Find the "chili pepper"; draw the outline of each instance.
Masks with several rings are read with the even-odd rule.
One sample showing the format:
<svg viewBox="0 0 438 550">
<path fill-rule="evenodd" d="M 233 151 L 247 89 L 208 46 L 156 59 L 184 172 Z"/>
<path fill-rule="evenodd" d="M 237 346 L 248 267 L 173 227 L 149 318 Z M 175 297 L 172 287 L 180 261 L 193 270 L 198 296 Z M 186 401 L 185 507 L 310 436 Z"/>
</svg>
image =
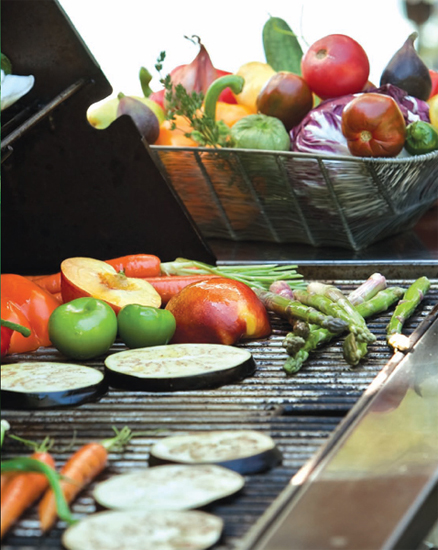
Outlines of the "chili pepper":
<svg viewBox="0 0 438 550">
<path fill-rule="evenodd" d="M 1 463 L 1 473 L 12 472 L 35 472 L 44 474 L 47 478 L 54 496 L 55 504 L 58 516 L 64 521 L 71 525 L 77 522 L 72 516 L 60 485 L 59 475 L 52 467 L 45 463 L 35 459 L 27 457 L 21 457 L 8 460 Z"/>
<path fill-rule="evenodd" d="M 71 502 L 81 490 L 97 476 L 106 466 L 109 450 L 116 446 L 120 447 L 126 444 L 130 440 L 132 433 L 128 427 L 124 427 L 121 431 L 116 431 L 116 437 L 99 442 L 88 443 L 77 450 L 70 458 L 62 468 L 60 472 L 63 478 L 57 488 L 63 495 L 66 502 Z M 62 518 L 59 513 L 59 508 L 57 505 L 58 496 L 53 486 L 44 495 L 39 505 L 39 513 L 41 528 L 45 532 L 51 528 L 56 519 L 57 515 Z"/>
<path fill-rule="evenodd" d="M 11 338 L 14 332 L 14 331 L 18 332 L 26 338 L 27 338 L 32 334 L 29 328 L 23 326 L 13 322 L 1 319 L 1 358 L 5 357 L 8 354 Z"/>
<path fill-rule="evenodd" d="M 14 274 L 1 275 L 1 291 L 2 299 L 5 299 L 17 306 L 27 319 L 31 329 L 39 342 L 39 346 L 47 347 L 51 344 L 48 332 L 48 321 L 51 314 L 59 305 L 59 302 L 48 292 L 43 289 L 35 283 L 22 276 Z M 16 334 L 12 334 L 10 348 L 10 353 L 16 352 L 14 339 Z M 7 320 L 13 320 L 8 318 L 1 316 Z M 30 351 L 30 349 L 24 349 L 23 351 Z"/>
<path fill-rule="evenodd" d="M 5 487 L 2 487 L 1 504 L 1 539 L 12 525 L 23 513 L 28 508 L 41 496 L 47 488 L 49 484 L 48 478 L 41 473 L 29 472 L 12 473 L 12 477 L 8 476 Z M 15 436 L 10 436 L 33 447 L 34 451 L 30 458 L 37 460 L 55 469 L 55 462 L 49 451 L 53 441 L 47 438 L 39 445 L 22 439 Z"/>
<path fill-rule="evenodd" d="M 405 149 L 412 155 L 416 155 L 425 154 L 433 151 L 438 150 L 438 130 L 431 124 L 427 122 L 418 120 L 410 124 L 406 127 L 406 134 Z"/>
</svg>

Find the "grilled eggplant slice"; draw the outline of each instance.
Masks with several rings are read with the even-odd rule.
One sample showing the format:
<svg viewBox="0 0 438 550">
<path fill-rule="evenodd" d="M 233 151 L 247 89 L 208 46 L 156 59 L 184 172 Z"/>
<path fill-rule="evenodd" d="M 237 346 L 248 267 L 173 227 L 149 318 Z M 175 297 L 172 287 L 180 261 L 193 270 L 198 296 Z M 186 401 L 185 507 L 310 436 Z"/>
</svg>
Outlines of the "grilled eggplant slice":
<svg viewBox="0 0 438 550">
<path fill-rule="evenodd" d="M 128 350 L 110 355 L 105 359 L 106 374 L 110 386 L 139 391 L 163 392 L 176 391 L 186 391 L 213 388 L 238 381 L 253 374 L 255 370 L 255 363 L 250 352 L 244 349 L 220 344 L 172 344 Z"/>
<path fill-rule="evenodd" d="M 184 465 L 176 464 L 158 466 L 124 474 L 114 476 L 96 486 L 93 493 L 94 498 L 102 507 L 118 510 L 126 510 L 130 509 L 155 511 L 160 510 L 180 510 L 201 508 L 215 501 L 229 497 L 242 489 L 245 483 L 243 476 L 226 468 L 212 464 L 200 465 Z"/>
<path fill-rule="evenodd" d="M 280 451 L 271 437 L 263 433 L 250 430 L 230 430 L 228 431 L 214 431 L 184 434 L 164 438 L 153 445 L 150 452 L 149 464 L 154 465 L 170 463 L 195 464 L 215 464 L 223 466 L 244 475 L 258 473 L 271 468 L 281 462 L 282 456 Z"/>
<path fill-rule="evenodd" d="M 155 512 L 154 511 L 108 511 L 96 513 L 89 516 L 70 527 L 63 533 L 62 542 L 67 550 L 138 550 L 142 549 L 155 550 L 179 550 L 183 549 L 198 550 L 206 550 L 219 541 L 223 530 L 223 519 L 201 511 L 167 511 Z"/>
<path fill-rule="evenodd" d="M 1 394 L 2 406 L 6 409 L 35 409 L 77 405 L 98 399 L 107 391 L 107 385 L 102 372 L 96 369 L 82 365 L 56 362 L 20 362 L 1 365 Z"/>
</svg>

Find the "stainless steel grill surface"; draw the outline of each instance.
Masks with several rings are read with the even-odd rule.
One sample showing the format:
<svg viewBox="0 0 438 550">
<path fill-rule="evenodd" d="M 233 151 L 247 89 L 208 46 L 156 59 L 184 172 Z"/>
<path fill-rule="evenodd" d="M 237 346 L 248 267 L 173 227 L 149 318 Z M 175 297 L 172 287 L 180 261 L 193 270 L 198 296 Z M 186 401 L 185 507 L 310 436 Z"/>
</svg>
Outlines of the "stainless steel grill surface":
<svg viewBox="0 0 438 550">
<path fill-rule="evenodd" d="M 239 542 L 288 483 L 290 479 L 325 443 L 342 418 L 356 402 L 373 379 L 393 355 L 385 341 L 385 330 L 389 317 L 389 313 L 368 320 L 368 325 L 378 340 L 369 347 L 367 359 L 354 369 L 349 368 L 342 356 L 342 338 L 335 338 L 332 342 L 313 353 L 300 372 L 293 376 L 287 376 L 282 367 L 287 355 L 281 344 L 289 325 L 273 316 L 273 333 L 269 339 L 241 344 L 252 352 L 257 365 L 256 375 L 237 384 L 206 391 L 165 393 L 131 392 L 112 389 L 98 402 L 85 404 L 76 408 L 30 411 L 4 411 L 2 416 L 10 422 L 12 431 L 22 437 L 38 441 L 49 435 L 55 439 L 54 455 L 59 467 L 81 444 L 113 436 L 112 426 L 120 428 L 127 424 L 134 432 L 140 432 L 122 452 L 110 453 L 108 468 L 96 479 L 100 481 L 114 474 L 146 466 L 151 445 L 161 437 L 191 431 L 222 429 L 255 429 L 271 435 L 284 455 L 282 464 L 270 471 L 246 477 L 246 485 L 240 494 L 218 504 L 210 505 L 207 510 L 222 517 L 225 522 L 225 532 L 217 550 L 230 550 L 238 548 Z M 65 526 L 60 522 L 48 535 L 42 536 L 39 530 L 36 510 L 34 506 L 22 518 L 4 539 L 2 549 L 61 549 L 60 537 Z M 405 326 L 405 333 L 409 335 L 430 312 L 438 301 L 438 281 L 433 280 L 432 289 Z M 96 506 L 91 495 L 94 482 L 71 506 L 77 517 L 95 512 Z M 3 458 L 25 455 L 28 451 L 19 443 L 6 437 Z M 18 359 L 58 360 L 62 358 L 55 349 L 48 348 Z M 346 293 L 362 281 L 333 281 Z M 407 286 L 411 281 L 396 280 L 387 283 Z M 124 349 L 123 344 L 116 342 L 111 351 Z M 102 367 L 102 362 L 87 362 L 89 366 Z"/>
</svg>

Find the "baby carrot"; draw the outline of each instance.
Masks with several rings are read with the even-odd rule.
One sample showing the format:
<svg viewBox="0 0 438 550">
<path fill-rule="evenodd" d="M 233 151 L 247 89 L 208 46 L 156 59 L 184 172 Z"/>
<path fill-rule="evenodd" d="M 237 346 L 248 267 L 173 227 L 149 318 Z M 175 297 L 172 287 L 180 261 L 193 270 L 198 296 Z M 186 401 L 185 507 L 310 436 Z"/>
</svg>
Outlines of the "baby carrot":
<svg viewBox="0 0 438 550">
<path fill-rule="evenodd" d="M 13 524 L 38 498 L 42 496 L 49 484 L 47 477 L 43 473 L 29 472 L 6 472 L 1 475 L 6 477 L 6 483 L 3 489 L 2 485 L 1 504 L 1 539 Z M 35 446 L 35 451 L 29 458 L 37 460 L 54 469 L 55 465 L 53 456 L 48 452 L 52 442 L 47 437 L 40 446 Z M 25 443 L 33 444 L 30 441 Z"/>
<path fill-rule="evenodd" d="M 176 276 L 148 277 L 143 279 L 150 283 L 160 295 L 162 300 L 163 305 L 167 304 L 170 299 L 184 288 L 190 284 L 217 277 L 219 275 L 205 274 L 203 275 L 188 275 Z"/>
<path fill-rule="evenodd" d="M 60 471 L 62 477 L 60 481 L 61 489 L 67 503 L 71 503 L 81 490 L 87 485 L 106 467 L 109 450 L 115 447 L 119 447 L 127 444 L 131 437 L 131 431 L 128 427 L 124 427 L 121 431 L 114 430 L 117 436 L 100 442 L 92 442 L 85 445 L 78 449 L 69 459 L 65 464 Z M 43 532 L 47 531 L 52 527 L 58 516 L 57 511 L 55 494 L 51 488 L 45 493 L 39 505 L 39 513 L 40 525 Z"/>
<path fill-rule="evenodd" d="M 160 269 L 161 265 L 161 261 L 157 256 L 149 254 L 134 254 L 132 255 L 128 255 L 114 259 L 106 260 L 106 262 L 116 269 L 117 272 L 123 272 L 128 277 L 142 278 L 159 276 L 161 273 Z"/>
</svg>

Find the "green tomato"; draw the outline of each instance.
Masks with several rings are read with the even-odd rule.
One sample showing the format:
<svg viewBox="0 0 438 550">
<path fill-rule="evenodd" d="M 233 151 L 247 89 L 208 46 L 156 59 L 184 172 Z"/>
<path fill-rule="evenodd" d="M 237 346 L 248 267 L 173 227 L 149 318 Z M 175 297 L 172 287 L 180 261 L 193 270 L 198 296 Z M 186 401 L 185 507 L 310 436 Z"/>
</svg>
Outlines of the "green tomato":
<svg viewBox="0 0 438 550">
<path fill-rule="evenodd" d="M 86 360 L 106 353 L 117 338 L 117 318 L 113 309 L 106 302 L 90 297 L 85 297 L 73 300 L 62 305 L 55 309 L 49 319 L 48 328 L 50 341 L 60 352 L 69 357 L 80 360 Z"/>
<path fill-rule="evenodd" d="M 278 118 L 260 113 L 249 115 L 237 121 L 231 128 L 231 135 L 233 142 L 233 146 L 237 148 L 283 151 L 290 151 L 290 137 L 284 125 Z"/>
<path fill-rule="evenodd" d="M 130 348 L 139 348 L 167 344 L 173 336 L 176 328 L 176 323 L 175 318 L 170 311 L 163 309 L 135 304 L 130 304 L 123 307 L 117 316 L 119 335 L 122 341 Z"/>
</svg>

